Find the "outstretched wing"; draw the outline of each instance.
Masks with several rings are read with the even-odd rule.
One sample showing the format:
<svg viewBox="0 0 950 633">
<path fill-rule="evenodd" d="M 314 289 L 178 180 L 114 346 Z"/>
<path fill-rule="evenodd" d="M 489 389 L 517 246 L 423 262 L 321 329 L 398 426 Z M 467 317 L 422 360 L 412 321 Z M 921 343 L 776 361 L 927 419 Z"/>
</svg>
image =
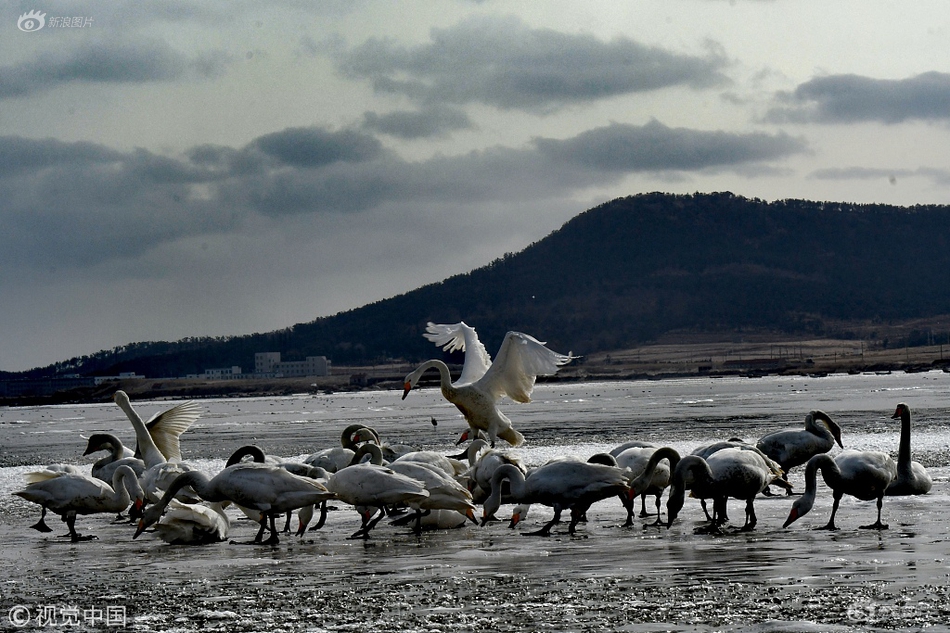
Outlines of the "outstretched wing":
<svg viewBox="0 0 950 633">
<path fill-rule="evenodd" d="M 471 383 L 481 378 L 493 363 L 484 345 L 480 342 L 475 329 L 462 322 L 455 324 L 437 324 L 428 322 L 424 337 L 449 352 L 460 351 L 465 351 L 465 358 L 461 375 L 455 384 L 459 385 Z"/>
<path fill-rule="evenodd" d="M 167 461 L 181 461 L 182 457 L 180 449 L 179 437 L 200 417 L 201 409 L 199 405 L 191 401 L 187 401 L 154 416 L 145 424 L 156 446 L 165 457 Z"/>
<path fill-rule="evenodd" d="M 559 367 L 573 360 L 574 356 L 561 354 L 549 349 L 541 342 L 529 335 L 518 332 L 508 332 L 494 362 L 479 382 L 479 386 L 496 397 L 506 395 L 515 401 L 525 403 L 530 402 L 530 396 L 537 376 L 555 375 Z"/>
</svg>

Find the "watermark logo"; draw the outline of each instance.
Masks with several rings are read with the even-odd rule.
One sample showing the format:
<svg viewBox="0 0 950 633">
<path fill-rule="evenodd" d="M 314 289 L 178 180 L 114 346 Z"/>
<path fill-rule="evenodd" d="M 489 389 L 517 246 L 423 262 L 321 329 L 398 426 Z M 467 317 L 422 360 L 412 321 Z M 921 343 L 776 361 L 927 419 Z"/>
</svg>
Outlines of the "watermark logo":
<svg viewBox="0 0 950 633">
<path fill-rule="evenodd" d="M 31 625 L 42 628 L 49 627 L 78 627 L 82 624 L 92 627 L 110 627 L 125 628 L 127 624 L 126 608 L 122 605 L 109 605 L 102 607 L 81 608 L 77 606 L 42 605 L 31 608 L 24 605 L 14 605 L 8 612 L 8 621 L 15 628 L 20 629 Z"/>
<path fill-rule="evenodd" d="M 46 14 L 36 10 L 32 10 L 21 15 L 17 22 L 17 26 L 21 31 L 28 32 L 33 32 L 42 29 L 45 25 L 45 20 Z"/>
<path fill-rule="evenodd" d="M 85 16 L 57 16 L 46 18 L 47 14 L 33 9 L 32 11 L 22 14 L 17 21 L 17 27 L 24 32 L 33 32 L 41 30 L 45 27 L 50 28 L 82 28 L 91 27 L 93 23 L 93 18 Z"/>
</svg>

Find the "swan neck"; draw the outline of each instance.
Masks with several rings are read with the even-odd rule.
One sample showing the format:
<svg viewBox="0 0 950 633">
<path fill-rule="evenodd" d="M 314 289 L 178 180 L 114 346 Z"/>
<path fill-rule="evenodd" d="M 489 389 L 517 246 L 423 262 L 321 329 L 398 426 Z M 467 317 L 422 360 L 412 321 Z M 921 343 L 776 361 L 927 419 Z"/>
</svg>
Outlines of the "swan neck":
<svg viewBox="0 0 950 633">
<path fill-rule="evenodd" d="M 639 493 L 647 488 L 651 482 L 655 471 L 660 461 L 667 459 L 670 463 L 670 471 L 673 472 L 676 468 L 680 459 L 680 455 L 676 450 L 669 447 L 663 447 L 654 451 L 646 465 L 645 469 L 635 480 L 630 483 L 630 488 Z"/>
<path fill-rule="evenodd" d="M 901 410 L 901 430 L 898 457 L 898 465 L 901 466 L 909 465 L 911 461 L 911 422 L 909 410 L 906 407 Z"/>
<path fill-rule="evenodd" d="M 383 460 L 381 449 L 376 444 L 368 443 L 358 447 L 349 465 L 359 464 L 367 454 L 368 456 L 369 454 L 371 463 L 382 466 Z"/>
<path fill-rule="evenodd" d="M 229 457 L 225 467 L 229 467 L 241 462 L 244 457 L 248 456 L 252 456 L 254 463 L 264 463 L 266 460 L 266 456 L 263 450 L 259 447 L 255 445 L 247 445 L 239 448 Z"/>
<path fill-rule="evenodd" d="M 842 487 L 843 481 L 840 468 L 833 458 L 829 455 L 825 453 L 813 456 L 806 465 L 805 477 L 806 481 L 806 495 L 810 494 L 813 499 L 817 492 L 817 471 L 821 470 L 824 481 L 828 486 L 834 490 L 838 490 Z"/>
<path fill-rule="evenodd" d="M 145 423 L 132 406 L 127 396 L 123 393 L 123 397 L 116 397 L 115 401 L 119 407 L 123 410 L 129 419 L 135 431 L 138 446 L 142 453 L 143 460 L 148 468 L 160 464 L 167 462 L 163 454 L 159 451 L 152 438 Z"/>
</svg>

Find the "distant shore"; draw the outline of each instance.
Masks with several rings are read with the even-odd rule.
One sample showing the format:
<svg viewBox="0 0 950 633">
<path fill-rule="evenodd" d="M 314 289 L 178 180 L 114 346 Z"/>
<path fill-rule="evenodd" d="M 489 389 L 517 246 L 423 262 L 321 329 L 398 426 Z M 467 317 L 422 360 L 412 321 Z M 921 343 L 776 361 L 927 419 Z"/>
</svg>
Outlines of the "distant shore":
<svg viewBox="0 0 950 633">
<path fill-rule="evenodd" d="M 732 341 L 696 341 L 663 343 L 581 357 L 561 369 L 555 377 L 541 377 L 539 381 L 596 381 L 731 376 L 804 375 L 820 376 L 835 373 L 950 370 L 950 344 L 890 349 L 860 341 L 832 339 L 772 340 L 764 336 L 738 336 Z M 116 390 L 122 388 L 134 399 L 166 399 L 224 397 L 258 397 L 365 390 L 402 390 L 404 377 L 416 364 L 392 363 L 367 366 L 334 366 L 331 375 L 320 377 L 216 380 L 199 378 L 140 378 L 106 382 L 98 386 L 64 391 L 48 396 L 28 396 L 0 399 L 0 406 L 24 406 L 64 403 L 86 403 L 107 401 Z M 438 375 L 434 371 L 423 379 L 423 384 L 438 385 Z M 456 376 L 461 367 L 453 367 Z"/>
</svg>

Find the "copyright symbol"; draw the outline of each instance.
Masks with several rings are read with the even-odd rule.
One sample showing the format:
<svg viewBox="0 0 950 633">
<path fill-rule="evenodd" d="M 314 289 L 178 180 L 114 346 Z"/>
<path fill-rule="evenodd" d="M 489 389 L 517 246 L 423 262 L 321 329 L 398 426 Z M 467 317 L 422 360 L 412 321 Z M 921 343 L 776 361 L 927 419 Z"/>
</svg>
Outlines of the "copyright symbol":
<svg viewBox="0 0 950 633">
<path fill-rule="evenodd" d="M 30 620 L 30 612 L 27 606 L 20 605 L 15 605 L 9 610 L 8 617 L 10 623 L 16 627 L 23 627 L 29 624 Z"/>
</svg>

